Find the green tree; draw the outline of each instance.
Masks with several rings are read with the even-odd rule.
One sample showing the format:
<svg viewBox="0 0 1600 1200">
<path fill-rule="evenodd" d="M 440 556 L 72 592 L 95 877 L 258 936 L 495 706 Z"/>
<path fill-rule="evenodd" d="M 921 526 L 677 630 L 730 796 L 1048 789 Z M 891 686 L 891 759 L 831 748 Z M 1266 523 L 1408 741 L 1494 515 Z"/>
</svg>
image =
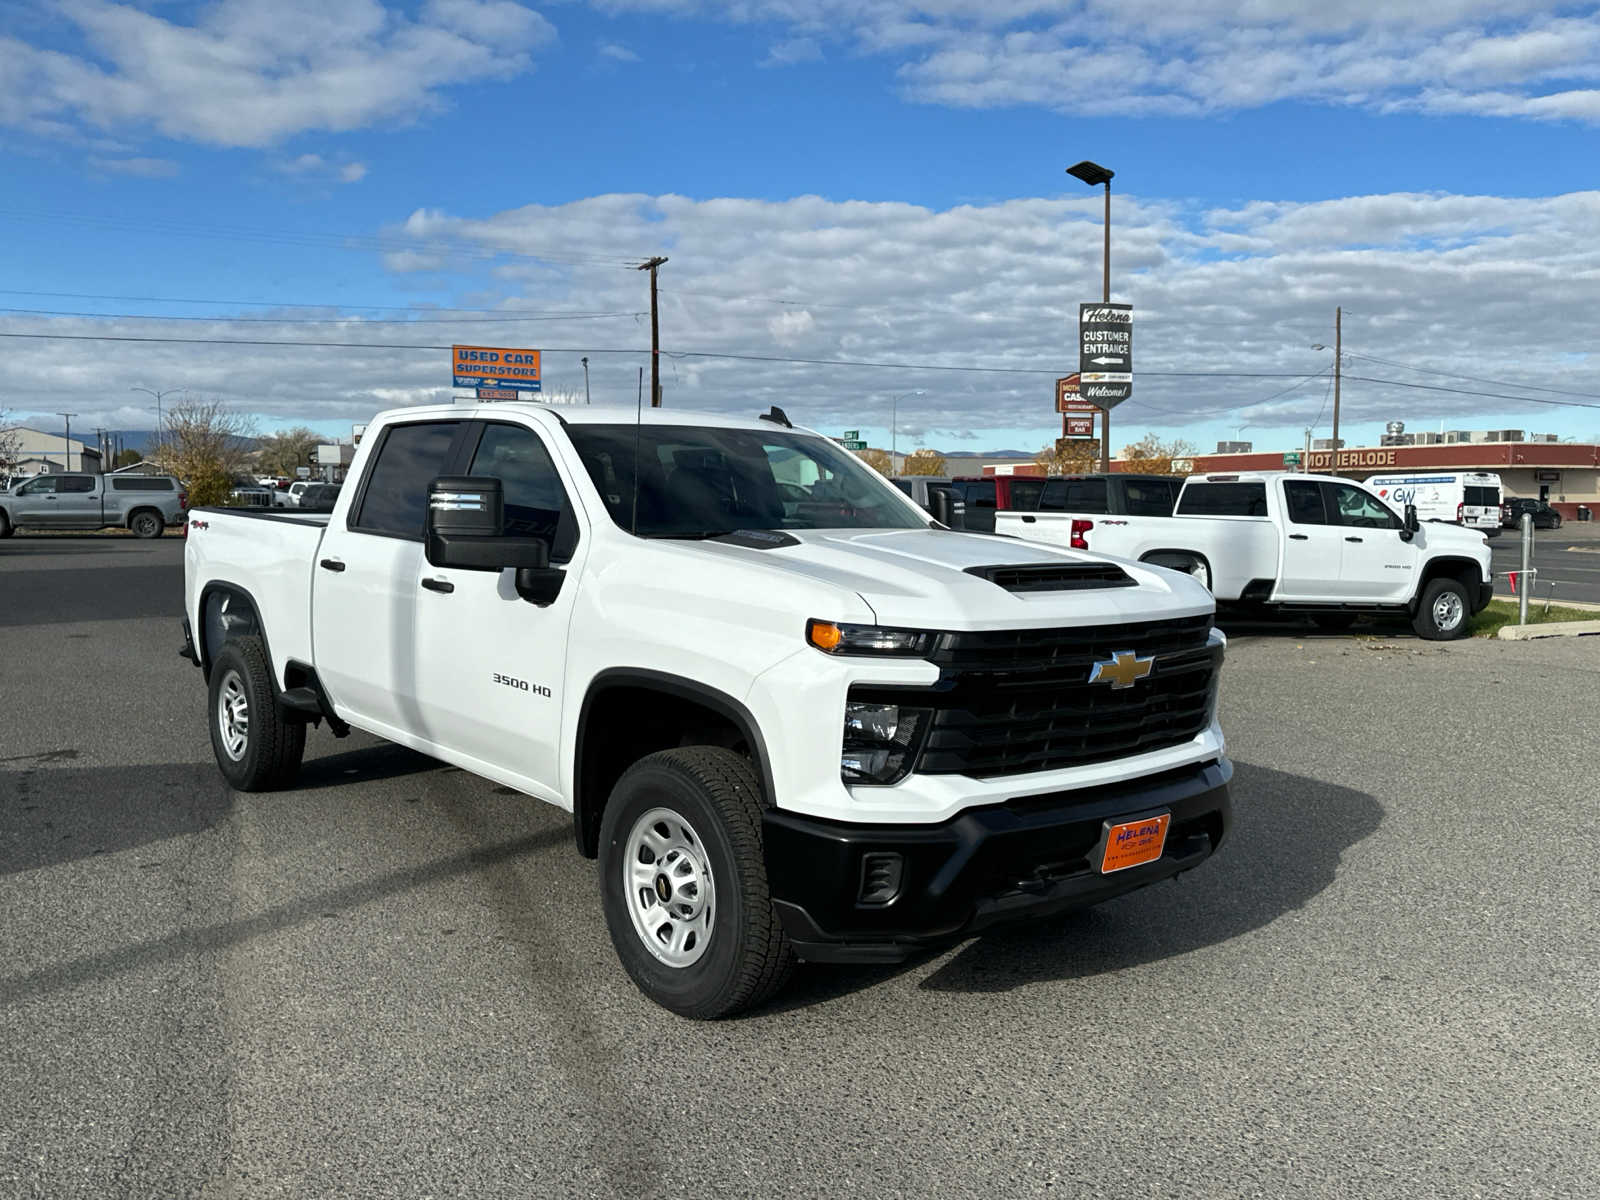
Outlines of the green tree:
<svg viewBox="0 0 1600 1200">
<path fill-rule="evenodd" d="M 115 457 L 113 466 L 117 468 L 122 468 L 136 464 L 143 461 L 143 456 L 138 451 L 131 449 L 122 449 Z"/>
</svg>

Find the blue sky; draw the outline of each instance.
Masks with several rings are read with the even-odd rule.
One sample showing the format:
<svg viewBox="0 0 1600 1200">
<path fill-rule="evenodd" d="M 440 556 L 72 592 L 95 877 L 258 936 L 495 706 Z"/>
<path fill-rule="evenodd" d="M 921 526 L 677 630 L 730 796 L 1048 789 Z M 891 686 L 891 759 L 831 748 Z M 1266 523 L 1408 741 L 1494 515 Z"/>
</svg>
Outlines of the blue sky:
<svg viewBox="0 0 1600 1200">
<path fill-rule="evenodd" d="M 1113 440 L 1153 431 L 1202 446 L 1235 434 L 1283 447 L 1327 428 L 1333 308 L 1345 307 L 1345 436 L 1368 441 L 1384 422 L 1600 435 L 1592 318 L 1600 266 L 1600 200 L 1590 188 L 1600 101 L 1600 20 L 1594 7 L 1451 0 L 1419 14 L 1358 0 L 1337 10 L 1299 0 L 1248 9 L 1202 0 L 1179 11 L 1147 0 L 745 0 L 622 0 L 525 6 L 506 0 L 153 3 L 21 2 L 0 14 L 0 230 L 0 332 L 131 338 L 351 342 L 376 349 L 6 338 L 0 407 L 27 420 L 70 406 L 76 425 L 141 426 L 134 387 L 186 387 L 252 412 L 263 430 L 304 421 L 333 434 L 383 407 L 448 399 L 447 353 L 403 348 L 456 341 L 546 348 L 547 388 L 581 392 L 585 350 L 596 398 L 632 400 L 648 334 L 639 259 L 661 252 L 663 349 L 747 356 L 669 359 L 663 374 L 669 404 L 741 410 L 776 402 L 819 428 L 859 428 L 884 445 L 895 408 L 900 448 L 1036 446 L 1052 435 L 1051 378 L 1074 368 L 1072 317 L 1099 288 L 1100 201 L 1062 169 L 1085 156 L 1114 167 L 1113 293 L 1136 307 L 1136 387 Z M 919 364 L 894 369 L 765 359 Z"/>
</svg>

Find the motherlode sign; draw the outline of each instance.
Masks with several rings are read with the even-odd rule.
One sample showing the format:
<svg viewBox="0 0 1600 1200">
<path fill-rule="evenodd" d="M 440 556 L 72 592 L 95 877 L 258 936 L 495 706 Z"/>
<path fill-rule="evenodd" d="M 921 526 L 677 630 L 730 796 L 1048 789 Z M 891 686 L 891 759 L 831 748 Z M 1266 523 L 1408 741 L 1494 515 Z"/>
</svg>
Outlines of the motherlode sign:
<svg viewBox="0 0 1600 1200">
<path fill-rule="evenodd" d="M 1108 410 L 1132 395 L 1132 310 L 1130 305 L 1102 303 L 1080 303 L 1079 332 L 1080 356 L 1080 394 L 1082 399 Z"/>
<path fill-rule="evenodd" d="M 540 391 L 540 351 L 535 349 L 502 348 L 456 345 L 452 347 L 453 386 L 459 388 L 502 389 L 536 392 Z M 516 398 L 487 396 L 479 398 Z"/>
</svg>

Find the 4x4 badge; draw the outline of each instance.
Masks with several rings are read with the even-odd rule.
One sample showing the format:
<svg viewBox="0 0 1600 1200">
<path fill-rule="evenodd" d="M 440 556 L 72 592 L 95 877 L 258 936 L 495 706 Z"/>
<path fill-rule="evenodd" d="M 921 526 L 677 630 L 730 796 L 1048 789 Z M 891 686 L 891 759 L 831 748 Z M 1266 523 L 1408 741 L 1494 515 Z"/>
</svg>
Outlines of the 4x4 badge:
<svg viewBox="0 0 1600 1200">
<path fill-rule="evenodd" d="M 1108 683 L 1115 690 L 1130 688 L 1137 680 L 1150 676 L 1154 667 L 1154 656 L 1139 658 L 1133 650 L 1120 650 L 1113 653 L 1111 659 L 1094 662 L 1088 682 L 1093 683 L 1101 682 Z"/>
</svg>

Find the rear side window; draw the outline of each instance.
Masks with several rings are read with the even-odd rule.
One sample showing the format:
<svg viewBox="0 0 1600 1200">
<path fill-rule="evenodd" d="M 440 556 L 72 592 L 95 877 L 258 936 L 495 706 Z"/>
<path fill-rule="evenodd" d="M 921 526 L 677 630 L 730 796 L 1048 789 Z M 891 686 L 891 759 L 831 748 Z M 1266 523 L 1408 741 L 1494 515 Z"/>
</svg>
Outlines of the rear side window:
<svg viewBox="0 0 1600 1200">
<path fill-rule="evenodd" d="M 1092 478 L 1073 479 L 1067 478 L 1055 482 L 1059 487 L 1059 502 L 1051 506 L 1056 511 L 1102 514 L 1109 512 L 1107 483 L 1104 479 Z"/>
<path fill-rule="evenodd" d="M 174 490 L 173 480 L 161 477 L 130 476 L 111 478 L 112 489 L 116 491 L 169 492 Z"/>
<path fill-rule="evenodd" d="M 971 507 L 994 509 L 996 505 L 996 484 L 992 481 L 974 481 L 956 485 L 961 491 L 966 504 Z"/>
<path fill-rule="evenodd" d="M 1328 525 L 1324 508 L 1322 490 L 1318 482 L 1302 480 L 1286 480 L 1283 484 L 1287 511 L 1290 521 L 1297 524 Z"/>
<path fill-rule="evenodd" d="M 1182 515 L 1207 516 L 1265 517 L 1267 513 L 1265 484 L 1261 482 L 1191 483 L 1181 496 L 1177 512 Z"/>
<path fill-rule="evenodd" d="M 391 426 L 387 431 L 371 466 L 359 510 L 350 526 L 352 530 L 421 540 L 424 533 L 428 483 L 443 473 L 460 422 L 451 421 Z"/>
<path fill-rule="evenodd" d="M 1012 479 L 1009 489 L 1009 508 L 1014 511 L 1037 511 L 1041 506 L 1041 500 L 1047 489 L 1046 481 L 1039 479 L 1024 479 Z"/>
<path fill-rule="evenodd" d="M 1500 502 L 1499 493 L 1496 488 L 1489 486 L 1474 485 L 1464 487 L 1464 505 L 1471 507 L 1497 507 Z"/>
<path fill-rule="evenodd" d="M 1126 511 L 1128 515 L 1166 517 L 1172 515 L 1180 483 L 1176 479 L 1169 481 L 1144 480 L 1128 482 L 1125 486 Z"/>
<path fill-rule="evenodd" d="M 81 494 L 93 492 L 95 487 L 94 477 L 65 475 L 59 477 L 57 489 L 59 493 L 68 494 Z"/>
</svg>

